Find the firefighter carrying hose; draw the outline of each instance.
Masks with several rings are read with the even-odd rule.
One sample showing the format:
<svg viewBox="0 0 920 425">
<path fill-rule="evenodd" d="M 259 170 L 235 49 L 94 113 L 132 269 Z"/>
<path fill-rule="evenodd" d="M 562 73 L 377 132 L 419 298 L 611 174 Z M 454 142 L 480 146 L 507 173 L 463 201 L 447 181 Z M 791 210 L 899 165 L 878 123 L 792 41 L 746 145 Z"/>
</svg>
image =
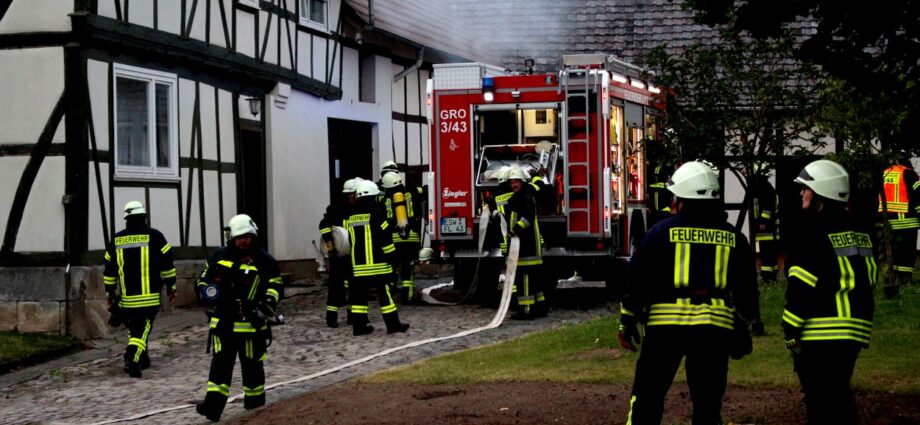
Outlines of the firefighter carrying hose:
<svg viewBox="0 0 920 425">
<path fill-rule="evenodd" d="M 899 286 L 911 283 L 916 255 L 917 233 L 920 228 L 920 182 L 917 174 L 913 169 L 907 155 L 901 155 L 897 163 L 884 171 L 884 205 L 880 194 L 878 212 L 887 215 L 892 237 L 893 264 L 897 274 L 897 278 L 893 283 L 885 279 L 884 294 L 888 297 L 895 297 L 899 291 Z"/>
<path fill-rule="evenodd" d="M 413 263 L 417 258 L 421 243 L 420 232 L 420 224 L 421 212 L 414 201 L 412 192 L 407 191 L 398 172 L 390 172 L 383 175 L 382 180 L 382 185 L 384 189 L 384 204 L 386 208 L 386 217 L 392 230 L 392 239 L 396 248 L 396 256 L 397 262 L 393 264 L 400 287 L 400 298 L 403 303 L 412 303 L 414 296 L 414 274 Z"/>
<path fill-rule="evenodd" d="M 331 203 L 327 208 L 323 218 L 319 223 L 320 231 L 329 260 L 329 277 L 327 283 L 326 324 L 329 328 L 338 328 L 338 311 L 347 304 L 346 291 L 351 274 L 351 262 L 346 252 L 340 252 L 336 247 L 336 238 L 344 236 L 346 242 L 348 236 L 335 234 L 341 229 L 342 221 L 349 216 L 350 212 L 357 200 L 355 193 L 357 184 L 362 180 L 358 178 L 346 180 L 343 186 L 342 195 Z"/>
<path fill-rule="evenodd" d="M 124 207 L 125 229 L 115 234 L 105 253 L 104 283 L 107 296 L 107 303 L 113 316 L 109 324 L 116 325 L 124 322 L 129 332 L 129 339 L 124 354 L 124 370 L 130 377 L 141 378 L 142 370 L 150 366 L 147 344 L 152 325 L 160 306 L 160 292 L 165 285 L 170 302 L 176 297 L 176 270 L 173 264 L 171 247 L 161 232 L 148 226 L 146 209 L 139 201 L 130 201 Z"/>
<path fill-rule="evenodd" d="M 375 198 L 380 193 L 375 182 L 366 181 L 360 183 L 356 193 L 358 200 L 352 213 L 343 223 L 349 235 L 351 246 L 351 258 L 354 278 L 349 285 L 350 315 L 352 322 L 354 336 L 365 335 L 373 332 L 374 328 L 369 325 L 368 315 L 369 311 L 368 302 L 371 286 L 377 289 L 380 308 L 388 334 L 408 331 L 409 325 L 400 322 L 396 305 L 390 292 L 390 281 L 393 271 L 391 265 L 396 249 L 392 241 L 392 231 L 384 213 L 378 207 Z"/>
<path fill-rule="evenodd" d="M 257 246 L 258 229 L 255 222 L 247 215 L 241 214 L 231 218 L 228 223 L 230 240 L 227 246 L 217 250 L 208 262 L 196 285 L 201 299 L 206 303 L 214 306 L 214 311 L 210 315 L 209 347 L 213 347 L 213 356 L 210 368 L 205 399 L 195 407 L 197 412 L 212 421 L 218 421 L 227 401 L 236 357 L 240 358 L 245 409 L 255 409 L 265 404 L 265 376 L 263 366 L 271 340 L 270 326 L 283 293 L 282 279 L 275 260 L 268 252 Z"/>
<path fill-rule="evenodd" d="M 692 395 L 694 424 L 720 424 L 722 401 L 726 386 L 729 356 L 739 358 L 751 352 L 751 341 L 746 321 L 759 316 L 758 295 L 755 266 L 752 251 L 745 237 L 725 221 L 726 215 L 720 201 L 720 187 L 715 173 L 705 164 L 691 160 L 674 172 L 668 187 L 675 197 L 676 215 L 659 222 L 640 243 L 630 261 L 630 272 L 621 307 L 620 345 L 635 352 L 641 342 L 641 352 L 636 366 L 628 424 L 659 424 L 663 414 L 664 399 L 682 360 L 686 356 L 686 378 Z M 640 324 L 646 325 L 643 342 Z"/>
<path fill-rule="evenodd" d="M 536 204 L 532 191 L 525 188 L 527 184 L 525 172 L 518 168 L 512 168 L 507 177 L 513 194 L 508 201 L 506 208 L 508 214 L 508 238 L 518 236 L 520 240 L 520 247 L 517 271 L 514 284 L 517 302 L 517 310 L 511 317 L 515 320 L 528 320 L 539 317 L 546 317 L 548 310 L 542 286 L 543 279 L 540 275 L 540 269 L 542 265 L 542 254 L 541 239 L 536 212 Z"/>
<path fill-rule="evenodd" d="M 808 424 L 855 424 L 857 420 L 856 406 L 849 385 L 860 349 L 868 347 L 872 328 L 874 304 L 872 291 L 876 282 L 877 268 L 868 226 L 853 222 L 846 211 L 850 190 L 848 174 L 842 166 L 829 160 L 818 160 L 807 165 L 794 182 L 801 184 L 802 208 L 805 214 L 805 231 L 797 235 L 786 264 L 788 281 L 783 322 L 786 346 L 792 354 L 794 369 L 799 378 L 804 396 Z"/>
</svg>

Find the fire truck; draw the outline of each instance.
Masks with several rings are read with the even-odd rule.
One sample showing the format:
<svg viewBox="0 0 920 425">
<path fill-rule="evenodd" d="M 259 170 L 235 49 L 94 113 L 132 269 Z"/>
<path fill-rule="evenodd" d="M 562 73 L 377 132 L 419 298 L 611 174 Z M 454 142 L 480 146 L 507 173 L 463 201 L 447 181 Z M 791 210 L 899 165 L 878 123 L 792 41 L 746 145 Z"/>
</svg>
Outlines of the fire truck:
<svg viewBox="0 0 920 425">
<path fill-rule="evenodd" d="M 442 260 L 455 262 L 455 286 L 467 287 L 477 272 L 481 283 L 485 274 L 496 273 L 502 262 L 498 248 L 488 246 L 480 253 L 481 226 L 488 221 L 482 213 L 486 201 L 498 187 L 498 171 L 504 166 L 519 167 L 531 176 L 541 175 L 553 195 L 539 209 L 538 221 L 544 244 L 543 257 L 547 276 L 556 279 L 578 274 L 586 280 L 605 281 L 607 286 L 646 229 L 646 162 L 643 144 L 658 137 L 659 89 L 641 80 L 641 69 L 604 54 L 563 56 L 563 67 L 556 73 L 537 74 L 517 73 L 479 63 L 437 64 L 428 83 L 428 114 L 430 126 L 430 171 L 424 176 L 429 189 L 427 237 Z M 480 267 L 479 261 L 491 261 L 495 267 Z"/>
</svg>

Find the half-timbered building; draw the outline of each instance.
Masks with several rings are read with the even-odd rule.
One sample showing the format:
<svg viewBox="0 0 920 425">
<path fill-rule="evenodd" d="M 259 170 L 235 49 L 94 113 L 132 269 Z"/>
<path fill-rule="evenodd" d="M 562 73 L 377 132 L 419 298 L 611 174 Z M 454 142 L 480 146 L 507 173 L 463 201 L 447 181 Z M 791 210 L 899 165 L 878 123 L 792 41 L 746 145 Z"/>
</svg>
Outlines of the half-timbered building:
<svg viewBox="0 0 920 425">
<path fill-rule="evenodd" d="M 105 333 L 103 296 L 99 268 L 108 238 L 124 226 L 120 209 L 130 199 L 147 204 L 151 225 L 164 233 L 179 261 L 180 297 L 187 303 L 195 301 L 190 282 L 209 253 L 224 243 L 222 228 L 235 213 L 249 213 L 260 227 L 260 240 L 293 279 L 309 276 L 316 264 L 317 222 L 345 179 L 355 176 L 374 178 L 380 163 L 395 159 L 412 178 L 426 168 L 428 131 L 425 116 L 425 86 L 431 63 L 460 60 L 484 60 L 457 22 L 437 13 L 441 1 L 287 0 L 0 0 L 0 91 L 5 99 L 0 109 L 0 330 L 70 333 L 85 338 Z"/>
</svg>

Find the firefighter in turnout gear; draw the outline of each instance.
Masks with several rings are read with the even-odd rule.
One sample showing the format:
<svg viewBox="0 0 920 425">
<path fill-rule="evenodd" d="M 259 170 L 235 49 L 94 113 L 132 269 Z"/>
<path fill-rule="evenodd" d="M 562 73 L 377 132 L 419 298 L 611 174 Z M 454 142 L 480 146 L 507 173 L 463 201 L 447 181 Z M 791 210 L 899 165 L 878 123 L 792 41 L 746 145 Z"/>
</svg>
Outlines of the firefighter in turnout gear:
<svg viewBox="0 0 920 425">
<path fill-rule="evenodd" d="M 667 172 L 662 165 L 657 165 L 654 172 L 650 177 L 655 181 L 649 185 L 649 197 L 650 203 L 649 214 L 649 225 L 652 226 L 660 221 L 670 217 L 671 213 L 672 194 L 667 189 L 667 185 L 668 177 Z"/>
<path fill-rule="evenodd" d="M 329 328 L 338 328 L 338 313 L 341 308 L 347 305 L 346 292 L 348 281 L 351 277 L 351 262 L 346 252 L 342 252 L 335 246 L 342 245 L 341 237 L 347 243 L 347 235 L 341 225 L 349 215 L 357 200 L 355 193 L 357 184 L 362 181 L 359 177 L 345 181 L 343 185 L 342 195 L 332 202 L 327 208 L 323 218 L 319 224 L 320 232 L 329 262 L 329 276 L 327 282 L 326 324 Z"/>
<path fill-rule="evenodd" d="M 687 379 L 693 404 L 693 425 L 721 424 L 722 398 L 725 392 L 729 357 L 741 358 L 752 350 L 746 321 L 759 316 L 758 293 L 753 253 L 746 238 L 725 221 L 726 215 L 720 201 L 718 178 L 707 165 L 694 161 L 683 164 L 673 175 L 667 186 L 675 197 L 676 215 L 657 223 L 639 244 L 630 261 L 630 272 L 621 307 L 620 345 L 634 352 L 641 345 L 641 352 L 637 363 L 627 424 L 660 424 L 666 394 L 684 357 Z M 642 324 L 645 330 L 643 341 Z"/>
<path fill-rule="evenodd" d="M 417 258 L 421 246 L 420 227 L 420 220 L 422 213 L 418 208 L 419 204 L 413 201 L 413 193 L 407 190 L 398 172 L 388 172 L 382 178 L 382 185 L 384 189 L 384 204 L 386 208 L 386 217 L 392 232 L 392 239 L 396 248 L 396 263 L 392 264 L 400 289 L 400 298 L 403 303 L 412 303 L 414 296 L 414 262 Z M 421 196 L 421 190 L 417 188 L 416 193 Z"/>
<path fill-rule="evenodd" d="M 124 353 L 124 370 L 130 377 L 141 378 L 141 370 L 150 367 L 150 360 L 147 348 L 148 339 L 154 319 L 159 310 L 162 289 L 165 285 L 170 302 L 176 297 L 176 274 L 170 246 L 161 232 L 148 226 L 146 209 L 139 201 L 130 201 L 124 207 L 125 229 L 115 234 L 105 253 L 104 284 L 107 296 L 107 303 L 113 315 L 112 324 L 124 323 L 129 331 L 128 343 Z"/>
<path fill-rule="evenodd" d="M 510 213 L 507 209 L 508 202 L 514 193 L 511 189 L 508 179 L 510 173 L 513 167 L 508 166 L 504 166 L 499 170 L 497 179 L 499 184 L 493 195 L 488 201 L 491 212 L 491 217 L 494 225 L 489 228 L 501 229 L 501 220 L 506 223 Z M 508 244 L 508 235 L 500 234 L 499 247 L 502 254 L 507 256 Z"/>
<path fill-rule="evenodd" d="M 778 198 L 775 190 L 768 180 L 766 176 L 756 174 L 752 176 L 750 189 L 752 193 L 754 222 L 756 229 L 755 240 L 759 246 L 759 257 L 761 265 L 760 272 L 761 280 L 765 282 L 773 282 L 777 280 L 778 267 L 777 252 L 779 237 L 779 223 L 777 214 Z"/>
<path fill-rule="evenodd" d="M 802 185 L 801 194 L 807 232 L 796 236 L 787 264 L 787 288 L 783 324 L 786 345 L 792 354 L 794 369 L 799 378 L 804 395 L 808 424 L 855 424 L 857 420 L 856 407 L 850 388 L 850 381 L 859 351 L 869 345 L 874 309 L 872 290 L 876 281 L 877 269 L 868 228 L 851 222 L 846 210 L 850 191 L 848 174 L 842 166 L 829 160 L 819 160 L 808 164 L 794 181 Z"/>
<path fill-rule="evenodd" d="M 891 230 L 892 240 L 893 264 L 898 277 L 893 283 L 885 279 L 884 294 L 888 297 L 895 297 L 899 291 L 899 286 L 912 282 L 913 269 L 917 254 L 916 249 L 918 233 L 920 226 L 920 181 L 909 160 L 905 154 L 897 163 L 885 170 L 883 192 L 885 200 L 884 205 L 880 194 L 878 212 L 887 216 Z"/>
<path fill-rule="evenodd" d="M 210 323 L 209 346 L 214 348 L 204 401 L 196 406 L 197 412 L 213 421 L 219 420 L 228 398 L 236 357 L 240 358 L 244 404 L 247 410 L 265 405 L 265 377 L 263 363 L 267 355 L 267 348 L 271 341 L 270 326 L 283 294 L 282 279 L 275 259 L 263 249 L 257 246 L 258 229 L 256 224 L 248 215 L 240 214 L 231 218 L 228 224 L 230 241 L 227 246 L 216 251 L 206 265 L 196 285 L 201 299 L 206 303 L 214 306 L 214 313 L 209 313 Z"/>
<path fill-rule="evenodd" d="M 344 222 L 344 227 L 348 232 L 351 244 L 351 259 L 354 277 L 349 286 L 350 311 L 353 328 L 353 335 L 357 336 L 371 333 L 374 328 L 369 325 L 368 315 L 369 311 L 368 302 L 371 286 L 377 289 L 380 308 L 388 334 L 408 331 L 409 325 L 400 322 L 396 305 L 390 292 L 389 281 L 392 277 L 393 271 L 391 266 L 396 249 L 392 240 L 392 231 L 384 213 L 379 208 L 375 200 L 379 193 L 376 183 L 367 181 L 360 184 L 357 188 L 358 201 L 352 213 Z"/>
<path fill-rule="evenodd" d="M 527 189 L 526 176 L 524 172 L 517 168 L 511 168 L 508 177 L 512 195 L 508 201 L 505 211 L 508 215 L 508 238 L 516 236 L 520 239 L 520 248 L 517 273 L 513 283 L 517 301 L 517 310 L 511 318 L 517 320 L 528 320 L 538 317 L 546 317 L 548 310 L 542 286 L 542 277 L 540 271 L 542 264 L 542 252 L 541 239 L 536 212 L 536 204 L 532 191 Z"/>
</svg>

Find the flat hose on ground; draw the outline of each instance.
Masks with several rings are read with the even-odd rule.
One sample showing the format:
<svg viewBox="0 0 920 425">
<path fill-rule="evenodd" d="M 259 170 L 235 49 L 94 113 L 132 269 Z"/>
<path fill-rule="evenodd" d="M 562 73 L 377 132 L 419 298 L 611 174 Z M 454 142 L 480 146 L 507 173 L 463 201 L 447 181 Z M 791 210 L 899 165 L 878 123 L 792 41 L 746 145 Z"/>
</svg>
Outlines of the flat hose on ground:
<svg viewBox="0 0 920 425">
<path fill-rule="evenodd" d="M 500 304 L 498 309 L 491 322 L 483 326 L 442 337 L 436 337 L 408 343 L 400 346 L 387 349 L 382 351 L 335 367 L 287 381 L 278 382 L 265 387 L 266 390 L 295 383 L 306 381 L 329 374 L 384 356 L 400 351 L 436 342 L 468 336 L 482 331 L 496 328 L 501 325 L 507 313 L 511 299 L 511 289 L 512 285 L 507 282 L 513 282 L 515 277 L 520 247 L 519 237 L 512 237 L 509 242 L 508 256 L 506 262 L 506 283 L 503 288 Z M 123 418 L 112 419 L 93 423 L 90 425 L 101 425 L 136 420 L 155 415 L 195 407 L 194 403 L 176 406 L 154 410 Z M 229 404 L 242 398 L 245 394 L 238 394 L 228 399 Z"/>
</svg>

